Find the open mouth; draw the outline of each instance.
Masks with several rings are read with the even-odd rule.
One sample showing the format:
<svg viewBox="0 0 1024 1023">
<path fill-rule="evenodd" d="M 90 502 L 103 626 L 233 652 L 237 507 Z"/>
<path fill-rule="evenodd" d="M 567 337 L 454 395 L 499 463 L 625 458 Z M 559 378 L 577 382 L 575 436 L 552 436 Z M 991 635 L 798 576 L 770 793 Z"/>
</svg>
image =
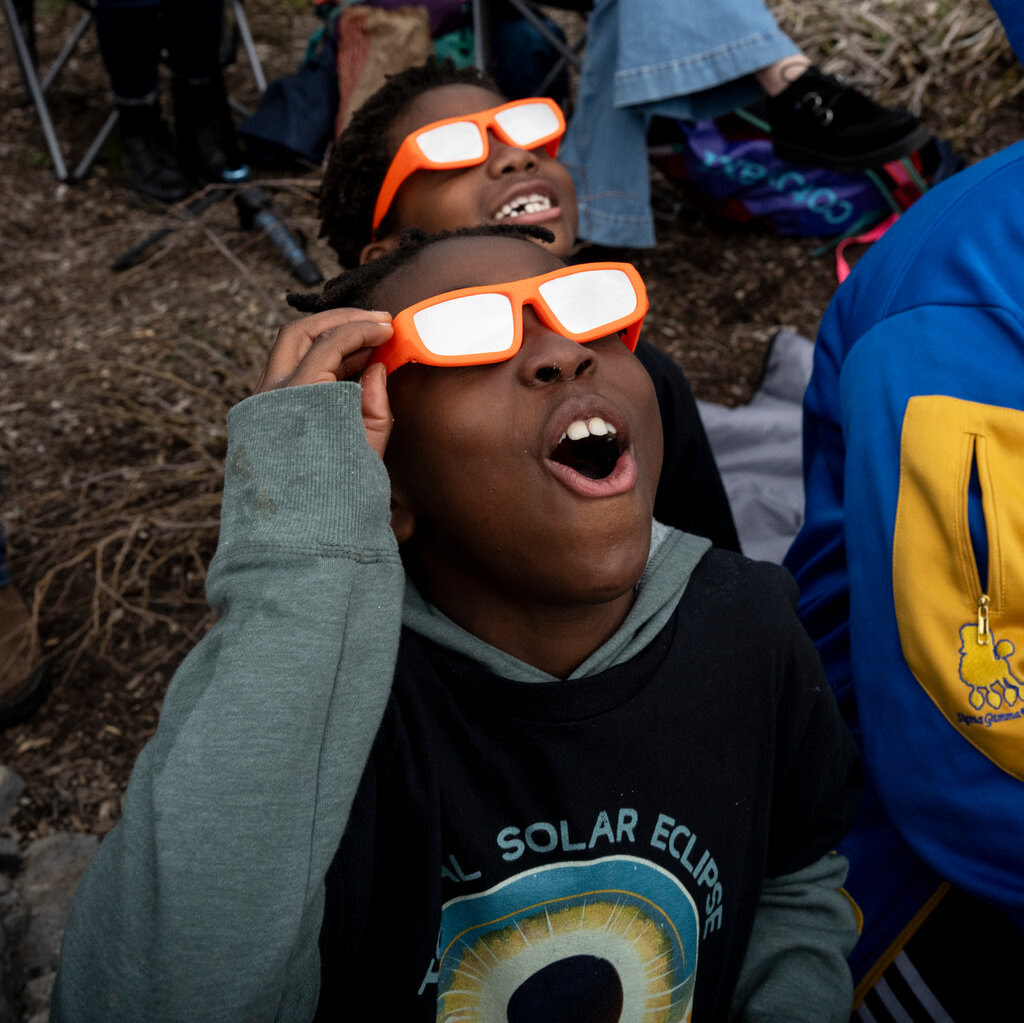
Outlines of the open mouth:
<svg viewBox="0 0 1024 1023">
<path fill-rule="evenodd" d="M 530 214 L 542 213 L 550 210 L 554 207 L 551 197 L 537 192 L 533 192 L 514 198 L 506 203 L 493 214 L 494 223 L 514 219 Z"/>
<path fill-rule="evenodd" d="M 614 426 L 597 416 L 586 419 L 577 419 L 570 424 L 551 453 L 551 460 L 593 480 L 606 479 L 614 471 L 622 453 L 622 449 Z"/>
</svg>

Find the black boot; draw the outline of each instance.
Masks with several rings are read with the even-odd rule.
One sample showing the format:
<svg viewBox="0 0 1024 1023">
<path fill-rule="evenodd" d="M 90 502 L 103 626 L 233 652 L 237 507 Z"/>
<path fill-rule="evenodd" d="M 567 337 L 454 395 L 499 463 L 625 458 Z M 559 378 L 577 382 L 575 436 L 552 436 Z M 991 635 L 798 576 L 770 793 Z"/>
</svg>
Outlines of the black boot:
<svg viewBox="0 0 1024 1023">
<path fill-rule="evenodd" d="M 812 66 L 778 95 L 764 101 L 763 112 L 771 128 L 775 152 L 781 159 L 842 171 L 868 170 L 912 153 L 929 139 L 930 133 L 913 115 L 881 106 L 850 86 Z"/>
<path fill-rule="evenodd" d="M 223 81 L 219 75 L 200 81 L 192 81 L 176 75 L 173 80 L 173 94 L 175 117 L 175 131 L 180 159 L 183 167 L 201 179 L 211 182 L 234 182 L 248 179 L 250 171 L 241 156 Z"/>
<path fill-rule="evenodd" d="M 164 203 L 178 202 L 188 196 L 191 190 L 175 154 L 170 131 L 161 116 L 158 104 L 154 102 L 118 104 L 120 129 L 125 157 L 135 190 L 148 197 Z"/>
</svg>

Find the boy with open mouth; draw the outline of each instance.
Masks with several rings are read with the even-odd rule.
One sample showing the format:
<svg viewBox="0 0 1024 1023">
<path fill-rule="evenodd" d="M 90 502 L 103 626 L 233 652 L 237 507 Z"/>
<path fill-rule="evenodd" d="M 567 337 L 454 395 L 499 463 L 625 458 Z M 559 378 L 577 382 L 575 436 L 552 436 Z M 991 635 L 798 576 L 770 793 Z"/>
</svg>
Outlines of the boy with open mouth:
<svg viewBox="0 0 1024 1023">
<path fill-rule="evenodd" d="M 642 279 L 628 263 L 566 265 L 537 242 L 540 229 L 494 226 L 434 237 L 411 234 L 392 252 L 338 279 L 303 304 L 317 311 L 283 330 L 256 393 L 232 409 L 221 537 L 207 585 L 222 617 L 181 666 L 167 694 L 158 731 L 135 765 L 122 819 L 101 846 L 74 901 L 53 1001 L 53 1020 L 690 1020 L 846 1021 L 852 996 L 845 956 L 857 934 L 853 908 L 840 890 L 846 862 L 831 853 L 856 811 L 858 762 L 810 643 L 795 619 L 793 584 L 778 566 L 751 562 L 651 519 L 661 459 L 661 427 L 651 382 L 633 354 L 647 304 Z"/>
<path fill-rule="evenodd" d="M 435 232 L 494 223 L 534 224 L 550 229 L 553 239 L 540 242 L 561 258 L 569 258 L 576 240 L 577 207 L 572 178 L 556 157 L 566 122 L 554 101 L 543 98 L 507 102 L 493 83 L 474 68 L 457 69 L 449 62 L 431 61 L 395 75 L 357 111 L 331 151 L 320 192 L 321 234 L 327 237 L 344 267 L 366 262 L 394 248 L 402 231 L 410 227 Z M 636 354 L 654 382 L 663 424 L 664 457 L 655 510 L 658 521 L 711 539 L 716 546 L 738 551 L 740 546 L 725 490 L 688 382 L 673 358 L 642 339 Z"/>
</svg>

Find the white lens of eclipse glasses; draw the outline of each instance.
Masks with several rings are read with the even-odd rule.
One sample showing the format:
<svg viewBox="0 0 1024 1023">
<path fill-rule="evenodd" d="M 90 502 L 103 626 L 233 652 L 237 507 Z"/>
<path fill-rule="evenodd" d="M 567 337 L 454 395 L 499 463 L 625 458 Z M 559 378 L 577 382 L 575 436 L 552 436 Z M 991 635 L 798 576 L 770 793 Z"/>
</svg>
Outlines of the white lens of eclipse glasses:
<svg viewBox="0 0 1024 1023">
<path fill-rule="evenodd" d="M 459 356 L 503 352 L 510 347 L 515 333 L 511 301 L 505 296 L 497 294 L 482 294 L 457 298 L 425 308 L 414 314 L 413 320 L 421 340 L 430 352 L 442 356 Z"/>
<path fill-rule="evenodd" d="M 443 164 L 457 162 L 462 160 L 481 159 L 484 152 L 482 134 L 478 126 L 472 122 L 456 122 L 425 131 L 416 138 L 416 142 L 424 156 L 432 162 Z"/>
<path fill-rule="evenodd" d="M 562 326 L 572 334 L 583 334 L 628 316 L 637 309 L 637 297 L 631 280 L 623 271 L 615 269 L 601 269 L 575 273 L 543 282 L 538 291 Z"/>
<path fill-rule="evenodd" d="M 524 147 L 534 144 L 537 140 L 548 136 L 558 131 L 560 126 L 554 111 L 546 104 L 536 103 L 511 107 L 496 114 L 494 120 L 515 144 Z"/>
</svg>

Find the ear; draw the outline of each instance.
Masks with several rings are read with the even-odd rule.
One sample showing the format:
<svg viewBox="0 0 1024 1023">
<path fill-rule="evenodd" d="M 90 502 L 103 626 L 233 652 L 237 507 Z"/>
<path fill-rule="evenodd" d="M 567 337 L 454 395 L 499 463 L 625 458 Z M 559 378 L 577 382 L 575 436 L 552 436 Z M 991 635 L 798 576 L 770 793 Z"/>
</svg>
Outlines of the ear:
<svg viewBox="0 0 1024 1023">
<path fill-rule="evenodd" d="M 389 252 L 393 251 L 398 246 L 398 236 L 394 233 L 369 243 L 360 250 L 359 259 L 360 264 L 364 264 Z"/>
<path fill-rule="evenodd" d="M 401 492 L 393 486 L 390 506 L 391 514 L 391 527 L 397 541 L 400 546 L 409 540 L 414 535 L 416 524 L 416 516 L 409 502 Z"/>
</svg>

